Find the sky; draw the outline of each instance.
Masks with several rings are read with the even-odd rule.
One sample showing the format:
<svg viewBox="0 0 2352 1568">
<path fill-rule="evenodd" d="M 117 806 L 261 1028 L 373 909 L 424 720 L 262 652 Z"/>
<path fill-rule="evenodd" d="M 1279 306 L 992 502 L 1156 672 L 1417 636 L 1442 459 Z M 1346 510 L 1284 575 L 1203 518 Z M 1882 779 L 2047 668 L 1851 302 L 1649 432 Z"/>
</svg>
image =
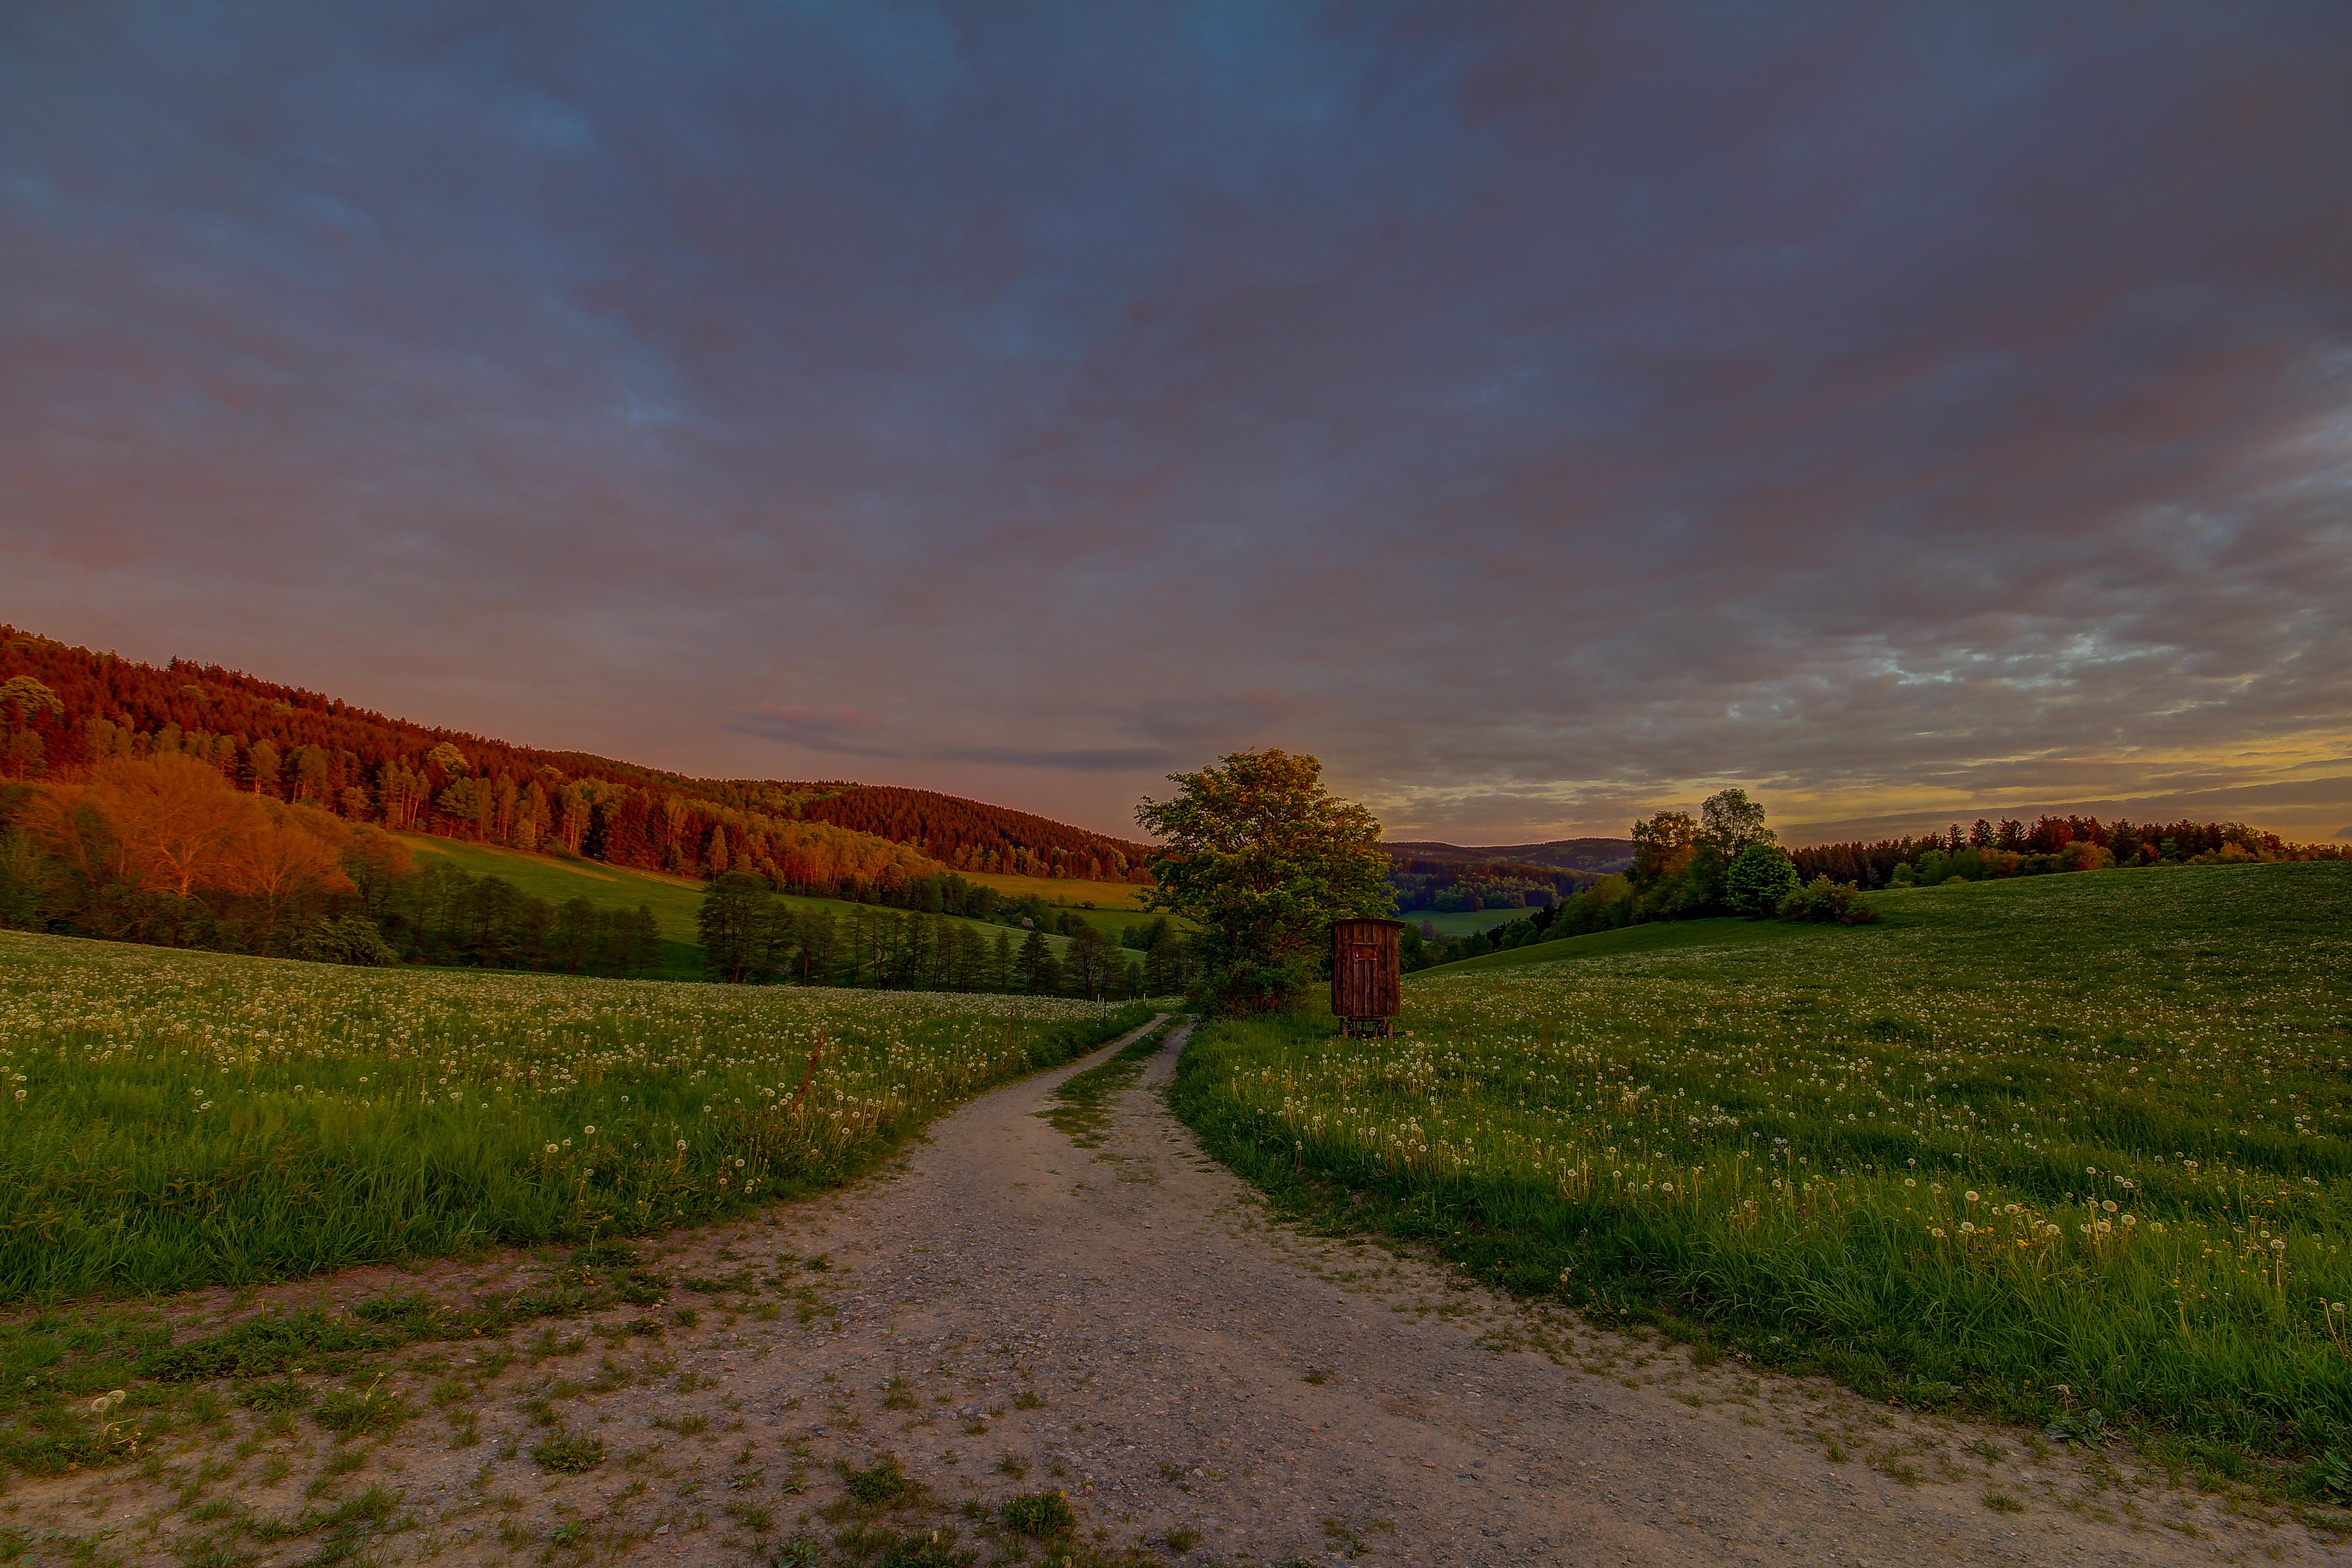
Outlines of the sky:
<svg viewBox="0 0 2352 1568">
<path fill-rule="evenodd" d="M 1633 816 L 1745 786 L 1796 840 L 2046 809 L 2245 820 L 2309 839 L 2352 834 L 2352 7 L 2337 5 L 1213 5 L 21 3 L 0 7 L 0 620 L 134 658 L 215 661 L 425 722 L 707 775 L 852 779 L 945 789 L 1131 836 L 1138 797 L 1243 747 L 1309 751 L 1397 837 L 1486 845 L 1623 832 Z"/>
</svg>

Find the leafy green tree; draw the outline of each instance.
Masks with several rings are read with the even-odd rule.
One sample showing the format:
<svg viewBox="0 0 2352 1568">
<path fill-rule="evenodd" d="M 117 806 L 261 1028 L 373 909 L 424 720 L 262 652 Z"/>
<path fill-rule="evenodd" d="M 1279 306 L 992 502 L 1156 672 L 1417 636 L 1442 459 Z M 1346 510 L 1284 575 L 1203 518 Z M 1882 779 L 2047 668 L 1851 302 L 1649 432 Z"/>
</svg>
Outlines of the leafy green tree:
<svg viewBox="0 0 2352 1568">
<path fill-rule="evenodd" d="M 1645 889 L 1680 870 L 1686 863 L 1697 841 L 1698 825 L 1686 812 L 1663 812 L 1635 823 L 1631 831 L 1635 848 L 1633 877 L 1636 886 Z"/>
<path fill-rule="evenodd" d="M 1733 858 L 1724 876 L 1725 902 L 1735 911 L 1761 916 L 1775 913 L 1784 900 L 1796 893 L 1801 882 L 1791 858 L 1773 843 L 1751 842 Z"/>
<path fill-rule="evenodd" d="M 1734 859 L 1750 845 L 1774 843 L 1777 835 L 1765 826 L 1765 808 L 1747 796 L 1743 789 L 1728 788 L 1702 802 L 1699 837 L 1727 860 Z"/>
<path fill-rule="evenodd" d="M 1298 1005 L 1327 948 L 1328 925 L 1337 919 L 1388 916 L 1394 907 L 1385 880 L 1390 862 L 1379 847 L 1381 826 L 1369 809 L 1332 796 L 1320 783 L 1319 759 L 1270 749 L 1228 754 L 1219 767 L 1168 775 L 1180 790 L 1168 801 L 1143 800 L 1136 820 L 1162 841 L 1150 865 L 1155 882 L 1147 907 L 1188 918 L 1200 929 L 1192 942 L 1203 1006 L 1217 1012 L 1271 1011 Z"/>
</svg>

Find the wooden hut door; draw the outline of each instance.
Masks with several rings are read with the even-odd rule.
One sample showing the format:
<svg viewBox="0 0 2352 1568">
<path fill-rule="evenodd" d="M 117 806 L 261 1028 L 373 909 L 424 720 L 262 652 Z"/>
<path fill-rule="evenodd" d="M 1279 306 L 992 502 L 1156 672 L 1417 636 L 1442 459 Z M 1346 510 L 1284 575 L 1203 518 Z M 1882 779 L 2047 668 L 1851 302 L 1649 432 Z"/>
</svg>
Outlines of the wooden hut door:
<svg viewBox="0 0 2352 1568">
<path fill-rule="evenodd" d="M 1348 992 L 1352 1006 L 1367 1016 L 1378 1007 L 1381 995 L 1379 950 L 1377 943 L 1356 942 L 1349 944 L 1349 984 Z"/>
</svg>

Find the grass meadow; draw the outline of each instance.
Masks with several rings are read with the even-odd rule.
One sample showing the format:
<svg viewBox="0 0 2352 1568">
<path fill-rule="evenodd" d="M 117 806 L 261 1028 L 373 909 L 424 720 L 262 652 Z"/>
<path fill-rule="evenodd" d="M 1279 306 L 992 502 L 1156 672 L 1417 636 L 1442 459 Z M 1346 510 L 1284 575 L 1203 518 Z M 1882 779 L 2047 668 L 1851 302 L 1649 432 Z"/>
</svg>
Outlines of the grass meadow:
<svg viewBox="0 0 2352 1568">
<path fill-rule="evenodd" d="M 423 835 L 399 835 L 400 841 L 420 859 L 439 859 L 470 874 L 499 876 L 527 894 L 559 903 L 581 896 L 601 908 L 652 907 L 664 941 L 661 978 L 698 978 L 703 971 L 697 917 L 707 885 L 700 879 Z M 1042 889 L 1063 889 L 1038 895 L 1078 901 L 1108 888 L 1116 897 L 1134 891 L 1119 884 L 964 874 L 967 880 L 983 882 L 1017 896 L 1029 896 Z M 860 906 L 845 900 L 779 893 L 781 902 L 800 909 L 823 909 L 845 924 Z M 1141 918 L 1131 912 L 1113 916 L 1101 910 L 1081 912 L 1116 942 L 1123 926 Z M 988 942 L 1003 931 L 1018 942 L 1024 933 L 999 924 L 950 915 L 933 917 L 977 926 Z M 1058 956 L 1067 955 L 1069 938 L 1048 932 L 1046 942 Z"/>
<path fill-rule="evenodd" d="M 1175 1102 L 1223 1157 L 1298 1208 L 1432 1244 L 1482 1279 L 1779 1366 L 1829 1371 L 1880 1398 L 2034 1422 L 2053 1440 L 2133 1431 L 2196 1463 L 2237 1475 L 2255 1455 L 2312 1461 L 2301 1474 L 2320 1491 L 2352 1493 L 2352 865 L 2314 863 L 2089 873 L 1872 895 L 1882 921 L 1856 928 L 1713 921 L 1612 932 L 1455 965 L 1410 978 L 1395 1039 L 1341 1040 L 1326 1019 L 1223 1023 L 1197 1032 L 1181 1062 Z"/>
<path fill-rule="evenodd" d="M 781 1193 L 834 1184 L 865 1168 L 926 1118 L 1004 1079 L 1058 1061 L 1148 1015 L 1047 998 L 631 982 L 507 973 L 356 969 L 0 931 L 0 1302 L 38 1302 L 259 1281 L 360 1264 L 518 1244 L 621 1237 L 721 1217 Z"/>
</svg>

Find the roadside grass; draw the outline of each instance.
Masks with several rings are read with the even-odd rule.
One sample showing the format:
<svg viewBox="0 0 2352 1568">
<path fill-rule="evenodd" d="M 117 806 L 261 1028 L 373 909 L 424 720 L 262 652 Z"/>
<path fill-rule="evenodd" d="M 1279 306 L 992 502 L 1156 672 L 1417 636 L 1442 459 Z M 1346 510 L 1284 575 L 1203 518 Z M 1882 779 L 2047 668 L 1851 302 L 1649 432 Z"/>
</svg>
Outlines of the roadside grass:
<svg viewBox="0 0 2352 1568">
<path fill-rule="evenodd" d="M 1617 932 L 1568 942 L 1579 963 L 1528 962 L 1529 948 L 1411 977 L 1396 1039 L 1341 1041 L 1327 1018 L 1219 1023 L 1197 1030 L 1181 1061 L 1173 1102 L 1218 1155 L 1292 1208 L 1332 1225 L 1426 1242 L 1477 1277 L 1524 1295 L 1564 1298 L 1602 1322 L 1644 1321 L 1765 1364 L 1825 1372 L 1895 1404 L 2031 1422 L 2054 1442 L 2132 1435 L 2180 1464 L 2230 1476 L 2264 1473 L 2247 1458 L 2303 1462 L 2285 1484 L 2352 1501 L 2352 1339 L 2343 1309 L 2352 1279 L 2352 866 L 2315 863 L 2085 874 L 1873 895 L 1887 918 L 1877 927 L 1807 929 L 1711 921 L 1732 939 L 1689 944 Z"/>
<path fill-rule="evenodd" d="M 1150 1017 L 1149 1010 L 1036 997 L 664 984 L 503 973 L 354 969 L 0 932 L 0 1301 L 48 1301 L 258 1282 L 362 1264 L 649 1231 L 724 1218 L 777 1196 L 834 1185 L 869 1167 L 930 1116 L 1010 1078 L 1060 1062 Z"/>
<path fill-rule="evenodd" d="M 1074 1075 L 1056 1089 L 1054 1103 L 1041 1115 L 1055 1129 L 1070 1138 L 1076 1148 L 1097 1148 L 1105 1143 L 1110 1111 L 1108 1097 L 1127 1088 L 1139 1075 L 1144 1062 L 1162 1048 L 1162 1030 L 1155 1028 L 1103 1063 Z"/>
</svg>

